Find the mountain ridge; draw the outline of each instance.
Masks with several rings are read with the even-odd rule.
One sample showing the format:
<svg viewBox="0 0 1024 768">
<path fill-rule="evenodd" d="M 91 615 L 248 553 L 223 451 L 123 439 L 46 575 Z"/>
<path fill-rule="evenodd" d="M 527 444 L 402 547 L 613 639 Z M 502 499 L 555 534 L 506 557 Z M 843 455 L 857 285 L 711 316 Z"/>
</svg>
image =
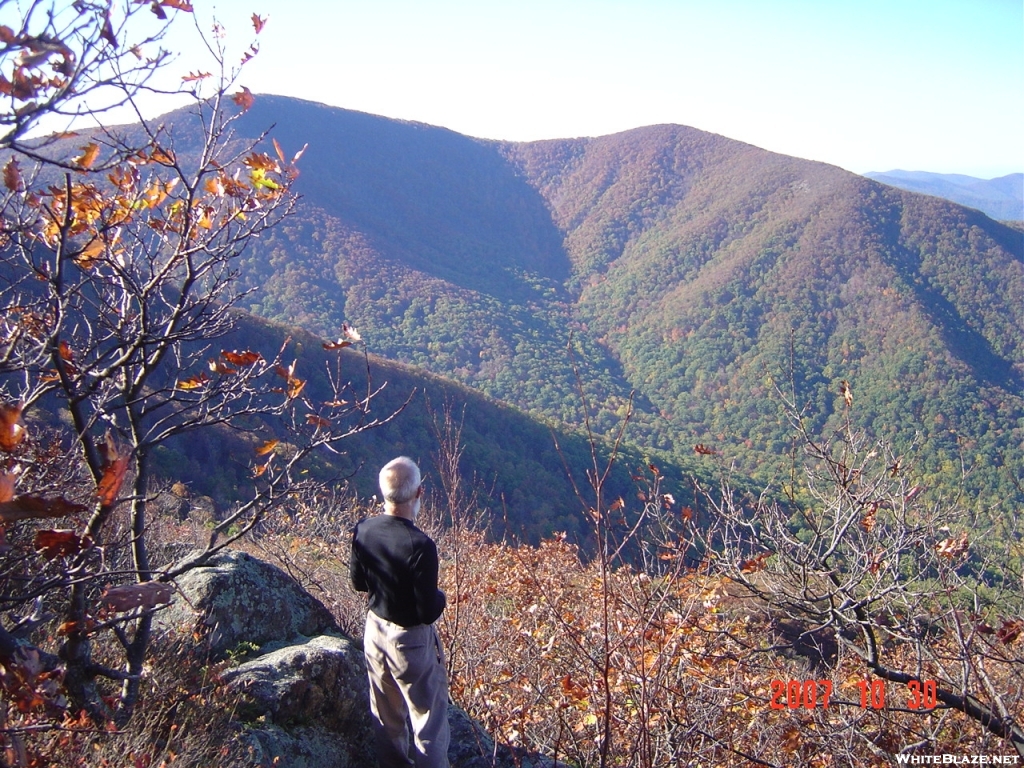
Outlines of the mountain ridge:
<svg viewBox="0 0 1024 768">
<path fill-rule="evenodd" d="M 944 198 L 960 204 L 980 210 L 993 219 L 1004 221 L 1024 221 L 1024 173 L 1016 173 L 990 179 L 985 179 L 959 174 L 945 174 L 917 171 L 906 171 L 897 169 L 885 172 L 867 172 L 863 176 L 898 188 Z"/>
<path fill-rule="evenodd" d="M 591 405 L 590 424 L 598 433 L 611 434 L 633 401 L 632 441 L 682 458 L 706 443 L 743 469 L 771 476 L 789 451 L 786 422 L 775 387 L 792 392 L 816 429 L 830 429 L 848 416 L 837 393 L 845 380 L 855 394 L 854 420 L 882 437 L 923 447 L 925 476 L 936 478 L 965 450 L 987 499 L 1014 492 L 1001 465 L 1017 459 L 1024 439 L 1020 380 L 1024 367 L 1024 257 L 1021 233 L 962 206 L 890 187 L 830 165 L 792 158 L 686 126 L 651 126 L 602 137 L 521 143 L 472 139 L 444 129 L 263 95 L 236 126 L 253 137 L 268 126 L 287 151 L 310 143 L 301 165 L 299 213 L 250 250 L 240 263 L 243 285 L 260 288 L 250 311 L 330 337 L 344 321 L 359 327 L 375 352 L 454 379 L 527 411 L 574 426 L 584 422 L 580 391 Z"/>
</svg>

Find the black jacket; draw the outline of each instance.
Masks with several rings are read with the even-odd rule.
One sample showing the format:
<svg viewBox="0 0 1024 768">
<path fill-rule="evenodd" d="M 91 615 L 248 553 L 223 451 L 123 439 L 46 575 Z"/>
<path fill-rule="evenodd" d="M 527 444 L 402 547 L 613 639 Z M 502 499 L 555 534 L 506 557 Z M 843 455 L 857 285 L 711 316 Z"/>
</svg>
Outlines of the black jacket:
<svg viewBox="0 0 1024 768">
<path fill-rule="evenodd" d="M 369 608 L 381 618 L 404 627 L 433 623 L 440 616 L 446 605 L 446 596 L 438 587 L 438 560 L 436 544 L 410 521 L 400 517 L 382 514 L 360 521 L 353 532 L 350 572 L 352 584 L 356 590 L 369 593 Z"/>
</svg>

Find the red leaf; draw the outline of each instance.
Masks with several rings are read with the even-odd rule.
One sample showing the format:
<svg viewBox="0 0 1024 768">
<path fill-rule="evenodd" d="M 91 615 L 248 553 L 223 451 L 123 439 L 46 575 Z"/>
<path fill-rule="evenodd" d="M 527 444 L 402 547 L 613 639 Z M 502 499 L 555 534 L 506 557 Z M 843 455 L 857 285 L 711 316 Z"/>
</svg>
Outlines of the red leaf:
<svg viewBox="0 0 1024 768">
<path fill-rule="evenodd" d="M 240 366 L 247 366 L 252 365 L 263 359 L 259 353 L 251 351 L 238 352 L 224 350 L 221 354 L 227 361 L 233 365 Z"/>
<path fill-rule="evenodd" d="M 251 17 L 254 29 L 256 34 L 260 34 L 262 30 L 266 24 L 268 17 L 260 17 L 254 12 Z"/>
<path fill-rule="evenodd" d="M 0 503 L 0 520 L 7 522 L 12 522 L 25 519 L 39 519 L 65 516 L 85 511 L 88 508 L 83 505 L 70 502 L 62 497 L 50 499 L 37 496 L 23 495 L 6 502 Z"/>
<path fill-rule="evenodd" d="M 20 423 L 20 418 L 23 407 L 22 403 L 7 404 L 0 404 L 0 450 L 10 453 L 15 450 L 25 437 L 26 431 Z"/>
<path fill-rule="evenodd" d="M 244 110 L 242 111 L 248 111 L 255 102 L 255 97 L 247 87 L 242 86 L 242 90 L 232 96 L 233 102 Z"/>
<path fill-rule="evenodd" d="M 46 559 L 53 559 L 57 557 L 64 557 L 75 554 L 92 546 L 92 539 L 88 536 L 79 537 L 73 530 L 41 530 L 36 533 L 34 543 L 35 549 L 41 553 Z"/>
</svg>

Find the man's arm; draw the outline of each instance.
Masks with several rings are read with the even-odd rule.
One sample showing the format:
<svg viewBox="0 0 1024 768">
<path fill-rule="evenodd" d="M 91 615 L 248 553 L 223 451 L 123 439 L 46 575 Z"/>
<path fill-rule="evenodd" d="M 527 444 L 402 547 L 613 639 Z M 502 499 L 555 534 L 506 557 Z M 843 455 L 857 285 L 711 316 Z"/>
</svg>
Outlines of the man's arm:
<svg viewBox="0 0 1024 768">
<path fill-rule="evenodd" d="M 350 578 L 353 587 L 356 591 L 363 592 L 368 592 L 368 587 L 365 570 L 358 556 L 356 544 L 356 532 L 354 529 L 352 537 L 349 566 Z"/>
<path fill-rule="evenodd" d="M 418 617 L 423 624 L 432 624 L 441 614 L 446 606 L 446 596 L 438 587 L 438 577 L 439 567 L 436 546 L 428 537 L 418 551 L 418 557 L 413 564 L 414 590 Z"/>
</svg>

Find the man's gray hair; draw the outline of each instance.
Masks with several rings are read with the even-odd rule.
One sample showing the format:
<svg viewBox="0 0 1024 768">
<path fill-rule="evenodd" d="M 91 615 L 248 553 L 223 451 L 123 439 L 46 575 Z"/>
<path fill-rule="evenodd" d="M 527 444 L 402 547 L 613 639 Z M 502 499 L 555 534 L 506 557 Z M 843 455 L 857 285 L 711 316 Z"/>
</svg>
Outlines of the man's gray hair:
<svg viewBox="0 0 1024 768">
<path fill-rule="evenodd" d="M 401 456 L 392 460 L 381 469 L 379 475 L 379 486 L 384 499 L 393 504 L 403 504 L 414 499 L 421 484 L 421 476 L 419 468 L 413 460 L 405 456 Z"/>
</svg>

